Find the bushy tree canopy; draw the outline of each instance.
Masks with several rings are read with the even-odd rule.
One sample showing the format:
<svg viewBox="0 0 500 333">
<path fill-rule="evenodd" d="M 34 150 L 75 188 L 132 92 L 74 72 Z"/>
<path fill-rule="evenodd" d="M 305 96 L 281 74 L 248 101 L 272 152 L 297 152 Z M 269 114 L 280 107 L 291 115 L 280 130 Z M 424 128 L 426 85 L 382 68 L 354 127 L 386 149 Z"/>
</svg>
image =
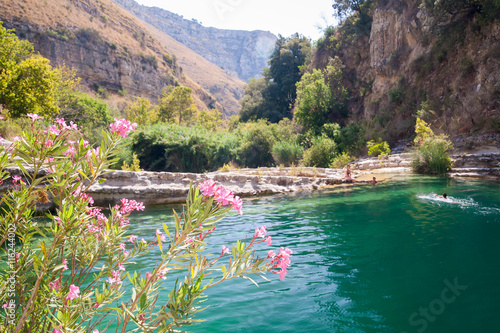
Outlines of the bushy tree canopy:
<svg viewBox="0 0 500 333">
<path fill-rule="evenodd" d="M 175 122 L 179 124 L 184 124 L 188 123 L 193 115 L 197 113 L 198 110 L 191 95 L 192 91 L 189 87 L 176 86 L 175 88 L 169 87 L 169 89 L 165 90 L 159 102 L 158 109 L 158 117 L 160 121 L 171 123 Z"/>
<path fill-rule="evenodd" d="M 5 29 L 0 23 L 0 103 L 10 111 L 9 116 L 18 117 L 29 112 L 50 116 L 58 113 L 62 105 L 66 102 L 68 97 L 77 84 L 74 73 L 64 68 L 52 68 L 49 60 L 34 53 L 33 47 L 29 42 L 19 40 L 12 30 Z"/>
<path fill-rule="evenodd" d="M 295 102 L 296 96 L 296 88 L 295 84 L 300 80 L 303 67 L 309 60 L 311 52 L 311 42 L 306 38 L 297 34 L 287 38 L 280 36 L 275 45 L 275 49 L 269 63 L 269 68 L 264 70 L 264 77 L 260 79 L 251 81 L 245 89 L 245 95 L 242 100 L 242 108 L 240 114 L 240 118 L 243 122 L 253 119 L 266 119 L 274 123 L 278 122 L 284 118 L 292 118 L 291 110 Z"/>
</svg>

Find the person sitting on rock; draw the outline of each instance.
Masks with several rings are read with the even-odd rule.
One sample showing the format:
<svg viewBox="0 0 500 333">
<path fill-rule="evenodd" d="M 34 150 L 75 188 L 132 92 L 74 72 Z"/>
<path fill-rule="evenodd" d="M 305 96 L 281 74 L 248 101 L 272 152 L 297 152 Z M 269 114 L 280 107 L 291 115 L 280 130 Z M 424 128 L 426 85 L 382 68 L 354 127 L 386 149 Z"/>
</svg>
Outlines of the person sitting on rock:
<svg viewBox="0 0 500 333">
<path fill-rule="evenodd" d="M 345 173 L 345 180 L 354 182 L 356 181 L 352 178 L 351 173 L 350 165 L 347 165 L 347 167 Z"/>
</svg>

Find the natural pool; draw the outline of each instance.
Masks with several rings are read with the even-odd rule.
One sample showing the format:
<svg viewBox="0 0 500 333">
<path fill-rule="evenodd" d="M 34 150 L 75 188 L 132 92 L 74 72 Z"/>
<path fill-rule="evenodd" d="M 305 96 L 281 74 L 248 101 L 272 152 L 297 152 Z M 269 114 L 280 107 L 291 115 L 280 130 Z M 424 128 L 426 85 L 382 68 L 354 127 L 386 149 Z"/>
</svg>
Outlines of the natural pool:
<svg viewBox="0 0 500 333">
<path fill-rule="evenodd" d="M 210 240 L 215 254 L 222 247 L 252 234 L 255 228 L 265 224 L 273 240 L 273 247 L 286 246 L 293 250 L 292 265 L 285 281 L 280 281 L 277 275 L 270 276 L 272 283 L 257 279 L 260 289 L 247 280 L 236 279 L 207 292 L 208 300 L 202 304 L 210 306 L 197 317 L 206 320 L 203 324 L 182 328 L 191 332 L 447 332 L 500 332 L 500 183 L 430 177 L 406 176 L 373 186 L 369 185 L 346 187 L 288 195 L 277 195 L 244 201 L 244 216 L 232 215 L 221 221 Z M 153 206 L 132 217 L 130 232 L 149 239 L 161 222 L 170 220 L 172 206 Z M 127 270 L 137 269 L 150 270 L 156 258 L 149 256 L 135 267 L 128 265 Z M 431 193 L 444 193 L 454 198 L 455 203 L 439 201 Z"/>
</svg>

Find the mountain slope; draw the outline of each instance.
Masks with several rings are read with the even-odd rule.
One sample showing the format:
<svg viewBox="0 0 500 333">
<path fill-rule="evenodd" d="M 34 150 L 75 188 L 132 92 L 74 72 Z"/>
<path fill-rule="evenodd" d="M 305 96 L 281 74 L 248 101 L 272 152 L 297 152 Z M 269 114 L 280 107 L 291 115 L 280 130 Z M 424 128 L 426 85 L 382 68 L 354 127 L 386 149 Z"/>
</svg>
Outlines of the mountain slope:
<svg viewBox="0 0 500 333">
<path fill-rule="evenodd" d="M 230 75 L 225 71 L 207 60 L 203 57 L 177 41 L 168 35 L 160 31 L 146 22 L 142 22 L 154 38 L 155 38 L 171 52 L 175 55 L 176 61 L 181 67 L 184 73 L 201 87 L 210 93 L 224 108 L 221 112 L 228 115 L 236 114 L 241 107 L 239 101 L 243 95 L 243 88 L 245 84 L 243 81 Z"/>
<path fill-rule="evenodd" d="M 112 0 L 142 20 L 149 23 L 202 56 L 209 61 L 226 70 L 234 76 L 246 81 L 254 77 L 259 77 L 268 60 L 277 39 L 272 33 L 263 31 L 251 31 L 225 30 L 203 26 L 197 22 L 184 19 L 178 15 L 156 7 L 148 7 L 140 5 L 133 0 Z"/>
<path fill-rule="evenodd" d="M 49 1 L 39 0 L 21 1 L 8 0 L 0 2 L 0 19 L 7 28 L 16 28 L 16 33 L 20 38 L 27 39 L 34 44 L 35 50 L 51 60 L 52 65 L 65 65 L 75 68 L 78 76 L 82 78 L 82 83 L 92 89 L 106 89 L 112 92 L 126 92 L 133 96 L 145 96 L 155 102 L 167 85 L 182 85 L 190 87 L 194 92 L 195 103 L 202 109 L 217 108 L 228 115 L 237 112 L 235 100 L 238 96 L 238 89 L 244 84 L 226 76 L 227 81 L 221 78 L 229 86 L 237 85 L 235 96 L 226 107 L 220 104 L 211 94 L 183 72 L 182 68 L 176 61 L 176 56 L 154 37 L 145 26 L 129 13 L 107 0 L 53 0 Z M 213 70 L 221 71 L 214 65 Z"/>
</svg>

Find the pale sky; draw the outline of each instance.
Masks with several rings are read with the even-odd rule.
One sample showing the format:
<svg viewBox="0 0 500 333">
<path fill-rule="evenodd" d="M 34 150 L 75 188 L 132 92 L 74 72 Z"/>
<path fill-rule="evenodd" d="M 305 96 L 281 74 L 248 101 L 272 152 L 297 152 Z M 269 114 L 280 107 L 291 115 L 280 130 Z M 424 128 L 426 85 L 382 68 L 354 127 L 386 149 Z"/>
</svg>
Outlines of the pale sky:
<svg viewBox="0 0 500 333">
<path fill-rule="evenodd" d="M 317 27 L 325 28 L 328 24 L 332 25 L 336 22 L 333 17 L 332 0 L 135 0 L 140 4 L 150 7 L 159 7 L 183 16 L 186 20 L 197 19 L 203 26 L 237 30 L 259 30 L 270 31 L 276 35 L 280 34 L 287 37 L 297 32 L 315 40 L 323 35 Z"/>
</svg>

